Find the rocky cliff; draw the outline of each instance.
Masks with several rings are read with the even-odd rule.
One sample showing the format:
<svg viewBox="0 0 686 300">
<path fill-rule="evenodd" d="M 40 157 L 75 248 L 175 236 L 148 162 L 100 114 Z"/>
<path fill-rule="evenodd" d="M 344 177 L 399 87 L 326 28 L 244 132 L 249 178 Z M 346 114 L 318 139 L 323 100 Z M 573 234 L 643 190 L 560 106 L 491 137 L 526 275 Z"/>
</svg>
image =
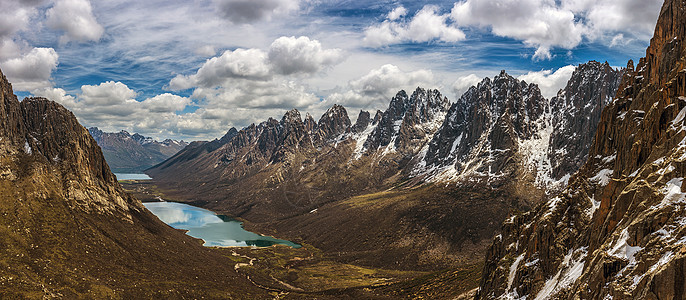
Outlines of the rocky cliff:
<svg viewBox="0 0 686 300">
<path fill-rule="evenodd" d="M 407 156 L 416 155 L 431 138 L 441 124 L 450 105 L 449 100 L 436 90 L 426 90 L 418 87 L 409 97 L 405 91 L 400 91 L 391 100 L 387 110 L 377 113 L 379 119 L 371 133 L 365 138 L 364 147 L 369 154 L 374 153 L 379 150 L 385 154 L 395 152 Z"/>
<path fill-rule="evenodd" d="M 416 176 L 427 176 L 428 181 L 437 182 L 445 181 L 459 182 L 463 185 L 486 186 L 508 190 L 512 194 L 524 198 L 530 203 L 537 203 L 546 194 L 555 193 L 565 186 L 570 175 L 579 169 L 588 156 L 590 142 L 595 132 L 600 113 L 615 94 L 623 71 L 611 68 L 609 64 L 592 61 L 578 66 L 569 81 L 566 88 L 560 91 L 557 96 L 550 100 L 543 98 L 537 85 L 517 80 L 503 71 L 493 79 L 487 78 L 468 90 L 462 97 L 451 106 L 444 121 L 429 144 L 419 163 L 415 166 L 412 174 Z"/>
<path fill-rule="evenodd" d="M 139 173 L 169 158 L 188 145 L 188 143 L 169 139 L 159 142 L 151 138 L 143 136 L 137 133 L 133 135 L 126 131 L 121 131 L 117 133 L 106 133 L 100 130 L 96 127 L 92 127 L 87 130 L 96 141 L 101 148 L 106 160 L 114 172 L 129 173 Z"/>
<path fill-rule="evenodd" d="M 527 161 L 541 152 L 545 153 L 545 149 L 537 149 L 529 145 L 545 138 L 543 135 L 550 125 L 547 119 L 550 109 L 547 101 L 541 94 L 537 85 L 519 81 L 503 71 L 492 79 L 486 78 L 476 86 L 471 88 L 451 107 L 443 124 L 429 146 L 424 161 L 427 169 L 434 173 L 437 180 L 477 181 L 481 184 L 497 187 L 528 171 Z M 531 180 L 531 174 L 526 175 L 527 180 Z M 538 166 L 534 166 L 534 173 Z"/>
<path fill-rule="evenodd" d="M 603 110 L 588 160 L 570 180 L 567 189 L 529 213 L 512 217 L 505 223 L 502 235 L 496 238 L 487 254 L 480 294 L 480 299 L 506 298 L 555 299 L 683 299 L 686 295 L 685 277 L 686 227 L 683 218 L 686 195 L 682 183 L 686 155 L 684 117 L 686 113 L 686 61 L 684 41 L 686 37 L 686 2 L 682 0 L 667 0 L 663 5 L 650 46 L 636 67 L 630 62 L 620 84 L 616 99 Z"/>
<path fill-rule="evenodd" d="M 215 297 L 235 297 L 243 291 L 249 296 L 264 297 L 263 293 L 233 271 L 233 262 L 220 254 L 204 248 L 200 242 L 164 224 L 146 210 L 140 202 L 123 191 L 110 170 L 99 147 L 86 129 L 79 124 L 73 114 L 57 103 L 41 98 L 28 98 L 18 101 L 4 75 L 0 72 L 0 250 L 0 298 L 13 299 L 38 298 L 191 298 L 211 295 Z M 236 287 L 227 292 L 226 286 Z"/>
<path fill-rule="evenodd" d="M 552 127 L 548 151 L 551 167 L 550 179 L 557 181 L 567 178 L 581 167 L 587 160 L 589 151 L 603 110 L 612 100 L 615 96 L 625 70 L 614 70 L 607 62 L 603 63 L 593 61 L 578 66 L 564 89 L 560 90 L 557 95 L 551 99 Z"/>
</svg>

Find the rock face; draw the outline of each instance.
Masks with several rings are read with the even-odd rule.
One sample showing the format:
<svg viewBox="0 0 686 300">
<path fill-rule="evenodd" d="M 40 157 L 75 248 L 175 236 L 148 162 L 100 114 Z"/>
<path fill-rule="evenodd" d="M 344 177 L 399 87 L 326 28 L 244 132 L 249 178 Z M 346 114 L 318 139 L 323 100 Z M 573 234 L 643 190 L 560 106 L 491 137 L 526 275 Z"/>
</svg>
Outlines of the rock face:
<svg viewBox="0 0 686 300">
<path fill-rule="evenodd" d="M 587 161 L 589 151 L 599 122 L 602 110 L 608 105 L 615 96 L 624 72 L 613 69 L 607 62 L 603 64 L 593 61 L 578 66 L 565 88 L 559 92 L 557 96 L 551 99 L 552 120 L 553 130 L 551 136 L 548 150 L 552 169 L 552 180 L 559 180 L 574 173 Z"/>
<path fill-rule="evenodd" d="M 166 298 L 198 297 L 210 294 L 237 297 L 241 290 L 257 298 L 267 296 L 231 270 L 224 270 L 233 261 L 203 247 L 195 240 L 167 226 L 146 210 L 140 202 L 123 191 L 110 170 L 98 145 L 85 128 L 80 125 L 72 113 L 57 103 L 41 98 L 26 98 L 20 103 L 13 94 L 11 86 L 0 71 L 0 146 L 0 246 L 1 282 L 0 298 L 16 299 L 31 298 L 133 298 L 141 297 Z M 211 277 L 219 274 L 221 283 Z M 231 291 L 222 291 L 227 286 L 233 286 Z"/>
<path fill-rule="evenodd" d="M 313 138 L 316 144 L 321 144 L 326 143 L 334 139 L 351 130 L 351 123 L 346 110 L 342 105 L 335 104 L 324 113 L 317 124 L 318 129 Z"/>
<path fill-rule="evenodd" d="M 548 101 L 543 98 L 537 85 L 525 83 L 510 76 L 503 71 L 491 81 L 488 77 L 476 86 L 469 89 L 450 109 L 443 125 L 431 142 L 424 160 L 428 168 L 442 170 L 436 176 L 442 180 L 485 179 L 486 183 L 496 186 L 502 185 L 503 181 L 510 181 L 517 172 L 526 167 L 524 159 L 537 154 L 537 149 L 526 149 L 525 143 L 531 143 L 544 138 L 542 134 L 550 125 L 546 118 L 549 113 Z"/>
<path fill-rule="evenodd" d="M 479 295 L 481 299 L 505 298 L 562 299 L 683 299 L 685 295 L 686 226 L 683 220 L 686 196 L 682 183 L 685 172 L 686 147 L 683 142 L 686 135 L 685 117 L 686 111 L 686 46 L 686 3 L 681 0 L 667 0 L 662 7 L 653 38 L 647 51 L 636 67 L 630 62 L 620 84 L 616 99 L 603 110 L 588 160 L 570 180 L 569 187 L 530 213 L 513 217 L 505 223 L 502 235 L 496 238 L 488 252 Z"/>
<path fill-rule="evenodd" d="M 418 87 L 409 98 L 405 91 L 398 92 L 396 96 L 392 98 L 387 110 L 383 112 L 377 112 L 378 121 L 374 129 L 364 142 L 364 148 L 370 153 L 382 149 L 384 153 L 398 152 L 404 155 L 412 155 L 417 153 L 440 125 L 450 104 L 448 99 L 435 90 L 425 90 Z"/>
<path fill-rule="evenodd" d="M 614 95 L 623 71 L 613 69 L 609 65 L 593 61 L 578 66 L 566 88 L 560 91 L 557 96 L 549 101 L 541 96 L 538 86 L 520 81 L 503 72 L 492 79 L 487 78 L 467 91 L 450 109 L 445 120 L 429 144 L 427 151 L 414 174 L 426 174 L 430 181 L 458 181 L 500 187 L 507 183 L 524 194 L 539 196 L 531 193 L 534 189 L 553 194 L 566 185 L 569 176 L 585 162 L 601 111 Z M 538 201 L 532 197 L 531 202 Z"/>
<path fill-rule="evenodd" d="M 96 127 L 90 127 L 88 131 L 101 148 L 108 163 L 114 172 L 131 173 L 138 173 L 169 158 L 188 145 L 186 142 L 167 139 L 161 142 L 155 140 L 136 133 L 132 135 L 128 131 L 123 131 L 116 133 L 106 133 L 100 130 Z"/>
<path fill-rule="evenodd" d="M 355 133 L 362 133 L 370 124 L 372 120 L 371 121 L 370 113 L 367 111 L 360 111 L 360 112 L 357 119 L 355 124 L 352 128 L 352 132 Z"/>
</svg>

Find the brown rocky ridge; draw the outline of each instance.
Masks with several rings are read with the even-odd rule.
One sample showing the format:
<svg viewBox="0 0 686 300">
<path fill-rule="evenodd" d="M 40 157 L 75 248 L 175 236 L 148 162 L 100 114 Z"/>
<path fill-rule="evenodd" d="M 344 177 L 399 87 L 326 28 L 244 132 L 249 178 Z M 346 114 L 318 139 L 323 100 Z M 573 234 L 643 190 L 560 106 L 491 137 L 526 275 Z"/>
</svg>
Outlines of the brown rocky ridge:
<svg viewBox="0 0 686 300">
<path fill-rule="evenodd" d="M 206 298 L 265 297 L 266 292 L 256 287 L 234 271 L 234 261 L 221 253 L 202 247 L 201 242 L 167 226 L 145 209 L 140 202 L 123 191 L 110 170 L 99 147 L 86 129 L 79 124 L 73 114 L 57 103 L 41 98 L 28 98 L 18 101 L 4 75 L 0 74 L 0 299 L 87 298 L 137 299 L 162 298 Z"/>
<path fill-rule="evenodd" d="M 636 67 L 629 62 L 615 99 L 603 110 L 587 162 L 570 180 L 567 188 L 529 213 L 512 217 L 504 224 L 503 233 L 496 238 L 488 251 L 479 295 L 480 299 L 670 299 L 684 299 L 686 295 L 686 224 L 686 189 L 682 184 L 686 171 L 686 127 L 684 123 L 686 114 L 686 0 L 667 0 L 663 5 L 650 45 Z"/>
</svg>

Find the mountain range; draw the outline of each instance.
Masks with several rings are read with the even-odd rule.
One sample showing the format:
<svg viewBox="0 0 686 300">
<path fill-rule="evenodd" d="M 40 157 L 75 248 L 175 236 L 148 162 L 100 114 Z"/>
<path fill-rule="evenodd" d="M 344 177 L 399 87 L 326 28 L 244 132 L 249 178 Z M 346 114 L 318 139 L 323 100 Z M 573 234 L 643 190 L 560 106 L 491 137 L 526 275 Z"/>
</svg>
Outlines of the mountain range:
<svg viewBox="0 0 686 300">
<path fill-rule="evenodd" d="M 458 268 L 482 269 L 479 287 L 472 292 L 475 299 L 684 299 L 686 295 L 686 188 L 682 185 L 686 170 L 686 1 L 665 0 L 646 57 L 619 70 L 594 60 L 577 66 L 566 86 L 550 99 L 543 97 L 538 86 L 512 77 L 504 71 L 473 86 L 453 102 L 436 90 L 398 91 L 384 111 L 360 111 L 353 124 L 345 107 L 334 104 L 317 120 L 296 110 L 241 129 L 230 128 L 223 137 L 210 141 L 157 141 L 127 132 L 109 133 L 82 127 L 67 108 L 41 97 L 18 100 L 4 74 L 0 74 L 0 298 L 333 298 L 360 295 L 387 299 L 402 289 L 428 291 L 454 284 L 463 275 Z M 276 247 L 269 249 L 213 249 L 161 222 L 118 183 L 108 164 L 125 172 L 144 171 L 153 177 L 152 184 L 170 201 L 186 202 L 243 220 L 247 229 L 301 243 L 306 252 Z M 319 262 L 330 284 L 348 274 L 327 275 L 344 270 L 385 270 L 392 274 L 428 274 L 411 281 L 328 288 L 315 293 L 291 284 L 320 270 L 302 270 Z M 279 279 L 264 266 L 279 267 Z M 256 258 L 242 256 L 244 250 Z"/>
<path fill-rule="evenodd" d="M 96 127 L 90 127 L 88 131 L 100 147 L 108 164 L 114 173 L 142 173 L 142 171 L 155 165 L 167 159 L 188 145 L 186 142 L 169 139 L 159 142 L 149 137 L 145 137 L 137 133 L 132 135 L 128 132 L 123 130 L 117 133 L 106 133 L 100 130 Z"/>
<path fill-rule="evenodd" d="M 316 121 L 308 113 L 303 120 L 298 110 L 288 111 L 280 120 L 272 119 L 237 130 L 233 127 L 221 139 L 210 142 L 195 142 L 167 160 L 146 171 L 167 196 L 248 220 L 248 228 L 312 244 L 321 249 L 339 254 L 347 262 L 394 268 L 433 268 L 436 264 L 447 266 L 478 262 L 503 220 L 513 211 L 526 211 L 563 188 L 571 176 L 587 158 L 590 144 L 602 111 L 611 101 L 625 71 L 612 68 L 609 64 L 592 61 L 578 66 L 567 86 L 552 99 L 544 99 L 537 85 L 524 82 L 502 72 L 493 78 L 486 78 L 452 103 L 438 91 L 418 88 L 410 94 L 401 90 L 391 99 L 386 111 L 360 112 L 353 125 L 345 108 L 339 105 L 332 106 Z M 332 238 L 326 234 L 336 227 L 337 235 Z M 192 178 L 182 175 L 191 172 Z"/>
</svg>

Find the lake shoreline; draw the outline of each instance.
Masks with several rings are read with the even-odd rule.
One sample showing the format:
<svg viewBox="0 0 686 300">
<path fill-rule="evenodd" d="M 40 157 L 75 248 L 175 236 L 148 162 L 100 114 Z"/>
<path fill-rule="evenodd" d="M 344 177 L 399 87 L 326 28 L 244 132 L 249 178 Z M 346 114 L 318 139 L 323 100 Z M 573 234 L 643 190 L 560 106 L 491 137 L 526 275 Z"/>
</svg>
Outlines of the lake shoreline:
<svg viewBox="0 0 686 300">
<path fill-rule="evenodd" d="M 254 247 L 259 248 L 268 247 L 279 244 L 294 248 L 300 248 L 302 246 L 294 242 L 260 234 L 246 230 L 244 227 L 244 222 L 233 218 L 229 216 L 217 214 L 216 212 L 184 203 L 163 201 L 161 202 L 150 202 L 144 203 L 145 207 L 162 221 L 173 228 L 188 230 L 186 234 L 195 238 L 203 240 L 204 246 L 224 248 L 233 247 Z"/>
</svg>

